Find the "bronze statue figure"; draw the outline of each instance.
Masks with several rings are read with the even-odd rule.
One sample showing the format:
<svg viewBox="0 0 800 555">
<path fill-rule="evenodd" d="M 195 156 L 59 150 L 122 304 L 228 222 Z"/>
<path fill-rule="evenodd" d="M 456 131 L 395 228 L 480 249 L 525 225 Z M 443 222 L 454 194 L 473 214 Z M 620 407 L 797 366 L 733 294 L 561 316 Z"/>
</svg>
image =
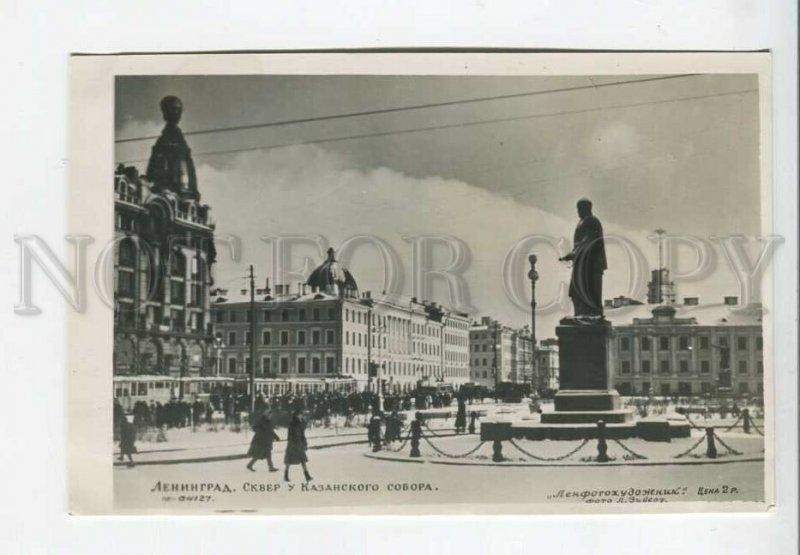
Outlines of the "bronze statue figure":
<svg viewBox="0 0 800 555">
<path fill-rule="evenodd" d="M 607 263 L 604 245 L 602 224 L 598 218 L 592 214 L 592 204 L 589 199 L 583 198 L 577 202 L 577 209 L 580 220 L 574 232 L 573 250 L 558 260 L 565 261 L 572 261 L 573 265 L 569 293 L 573 304 L 575 317 L 595 319 L 603 317 L 602 293 L 602 285 L 603 273 L 607 268 Z"/>
</svg>

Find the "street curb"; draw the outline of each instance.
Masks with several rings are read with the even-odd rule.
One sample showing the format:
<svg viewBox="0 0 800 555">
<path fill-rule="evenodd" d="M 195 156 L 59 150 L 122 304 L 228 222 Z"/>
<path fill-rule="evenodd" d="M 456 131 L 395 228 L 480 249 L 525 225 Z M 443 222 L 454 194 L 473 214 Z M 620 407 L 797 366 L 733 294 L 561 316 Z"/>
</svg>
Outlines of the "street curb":
<svg viewBox="0 0 800 555">
<path fill-rule="evenodd" d="M 645 466 L 668 466 L 691 465 L 726 464 L 745 462 L 763 462 L 765 457 L 757 457 L 722 460 L 718 459 L 672 461 L 643 461 L 609 462 L 605 463 L 595 462 L 569 463 L 556 464 L 550 463 L 518 463 L 504 462 L 500 463 L 486 462 L 459 462 L 443 460 L 422 460 L 401 458 L 371 454 L 363 454 L 368 458 L 392 462 L 413 462 L 423 464 L 427 463 L 434 464 L 455 466 L 504 468 L 505 467 L 537 467 L 541 468 L 574 467 Z"/>
<path fill-rule="evenodd" d="M 233 454 L 229 455 L 221 455 L 209 457 L 198 457 L 178 459 L 172 459 L 135 462 L 135 466 L 172 465 L 177 464 L 186 464 L 206 462 L 219 462 L 244 459 L 249 457 L 245 454 Z M 309 446 L 307 450 L 319 450 L 352 445 L 367 444 L 368 440 L 358 440 L 345 442 L 326 444 Z M 129 465 L 125 462 L 115 461 L 112 466 L 119 467 L 125 467 Z M 428 437 L 454 437 L 459 434 L 440 434 L 437 436 L 425 436 Z"/>
</svg>

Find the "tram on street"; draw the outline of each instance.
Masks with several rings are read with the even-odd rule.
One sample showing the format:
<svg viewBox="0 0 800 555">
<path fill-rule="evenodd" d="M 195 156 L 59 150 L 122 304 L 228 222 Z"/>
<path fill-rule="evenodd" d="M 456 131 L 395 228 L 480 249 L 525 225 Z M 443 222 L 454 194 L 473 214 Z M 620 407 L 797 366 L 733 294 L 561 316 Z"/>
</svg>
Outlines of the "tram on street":
<svg viewBox="0 0 800 555">
<path fill-rule="evenodd" d="M 124 410 L 129 411 L 137 401 L 166 403 L 173 399 L 199 400 L 207 404 L 212 395 L 249 394 L 250 385 L 248 376 L 211 376 L 175 377 L 164 375 L 113 376 L 114 399 L 118 401 Z M 289 378 L 285 379 L 256 377 L 254 381 L 256 393 L 268 397 L 282 396 L 287 394 L 302 395 L 327 392 L 350 393 L 358 391 L 357 382 L 352 378 Z"/>
</svg>

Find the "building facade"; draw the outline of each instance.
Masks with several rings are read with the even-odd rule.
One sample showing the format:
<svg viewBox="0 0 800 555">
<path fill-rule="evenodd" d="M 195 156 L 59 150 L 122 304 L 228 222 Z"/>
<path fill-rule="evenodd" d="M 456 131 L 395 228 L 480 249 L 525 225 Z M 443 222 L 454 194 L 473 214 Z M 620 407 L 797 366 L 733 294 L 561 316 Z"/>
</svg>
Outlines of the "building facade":
<svg viewBox="0 0 800 555">
<path fill-rule="evenodd" d="M 541 393 L 550 392 L 557 390 L 559 386 L 559 351 L 557 338 L 548 338 L 540 341 L 536 349 L 536 372 L 535 387 L 537 391 Z"/>
<path fill-rule="evenodd" d="M 632 307 L 642 314 L 624 313 L 628 322 L 622 323 L 623 314 L 614 322 L 611 349 L 614 385 L 621 395 L 694 396 L 712 396 L 728 393 L 740 396 L 763 396 L 763 345 L 760 306 L 739 307 L 735 297 L 726 297 L 723 304 L 707 306 L 700 305 L 695 298 L 686 299 L 683 305 L 666 305 L 655 307 Z"/>
<path fill-rule="evenodd" d="M 469 321 L 466 315 L 447 311 L 433 303 L 373 297 L 369 292 L 359 294 L 355 280 L 337 263 L 331 251 L 328 260 L 313 273 L 306 284 L 297 284 L 293 291 L 288 285 L 276 285 L 274 294 L 268 286 L 257 291 L 252 311 L 248 291 L 233 292 L 219 291 L 212 304 L 220 363 L 217 373 L 224 377 L 249 375 L 253 363 L 250 358 L 252 340 L 256 341 L 255 376 L 287 379 L 348 377 L 355 379 L 360 389 L 377 391 L 380 383 L 384 393 L 412 391 L 421 380 L 435 380 L 452 383 L 456 388 L 469 380 L 468 355 Z M 250 321 L 254 314 L 256 321 L 256 338 L 250 336 Z M 336 280 L 337 271 L 343 279 Z"/>
<path fill-rule="evenodd" d="M 501 382 L 532 383 L 532 351 L 530 331 L 526 328 L 516 330 L 504 325 L 489 317 L 482 317 L 479 322 L 473 322 L 469 329 L 470 359 L 470 380 L 474 383 L 491 389 Z"/>
<path fill-rule="evenodd" d="M 166 123 L 163 133 L 153 148 L 146 175 L 141 175 L 136 168 L 118 165 L 114 177 L 115 239 L 114 264 L 114 342 L 113 371 L 115 376 L 146 375 L 179 377 L 200 376 L 214 369 L 209 292 L 212 281 L 211 269 L 216 257 L 213 241 L 214 229 L 208 205 L 201 204 L 190 152 L 177 125 L 182 107 L 176 97 L 167 97 L 161 103 Z"/>
</svg>

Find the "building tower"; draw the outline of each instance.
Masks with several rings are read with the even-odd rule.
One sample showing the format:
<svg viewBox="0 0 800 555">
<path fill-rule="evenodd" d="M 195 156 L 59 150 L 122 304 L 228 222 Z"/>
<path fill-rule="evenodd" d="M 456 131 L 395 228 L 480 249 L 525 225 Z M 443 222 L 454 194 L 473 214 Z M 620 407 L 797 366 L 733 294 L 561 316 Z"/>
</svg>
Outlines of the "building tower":
<svg viewBox="0 0 800 555">
<path fill-rule="evenodd" d="M 174 377 L 199 376 L 214 369 L 209 291 L 212 284 L 211 269 L 217 257 L 213 241 L 215 225 L 211 222 L 209 205 L 201 204 L 191 152 L 178 125 L 182 114 L 183 105 L 178 97 L 168 96 L 161 101 L 161 109 L 166 125 L 152 149 L 146 176 L 141 176 L 135 167 L 119 165 L 114 176 L 115 200 L 115 231 L 117 246 L 115 256 L 114 375 L 157 375 Z M 181 397 L 184 392 L 181 386 L 174 394 Z"/>
</svg>

